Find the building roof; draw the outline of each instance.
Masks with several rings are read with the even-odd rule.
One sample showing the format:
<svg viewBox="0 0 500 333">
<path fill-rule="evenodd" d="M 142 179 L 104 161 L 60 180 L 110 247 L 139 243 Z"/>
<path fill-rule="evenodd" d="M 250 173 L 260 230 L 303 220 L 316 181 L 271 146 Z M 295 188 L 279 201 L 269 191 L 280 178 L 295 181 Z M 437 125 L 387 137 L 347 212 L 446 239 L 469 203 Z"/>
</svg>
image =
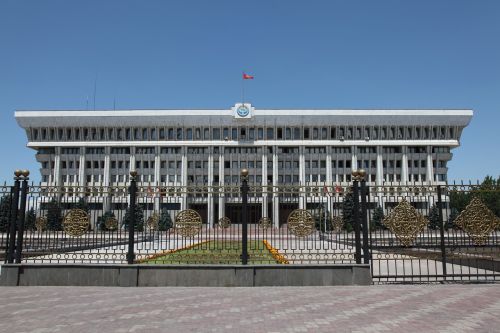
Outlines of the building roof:
<svg viewBox="0 0 500 333">
<path fill-rule="evenodd" d="M 290 126 L 303 125 L 438 125 L 467 126 L 473 115 L 473 110 L 427 109 L 400 110 L 364 109 L 258 109 L 249 106 L 252 112 L 248 118 L 241 118 L 235 117 L 235 109 L 238 105 L 230 109 L 167 109 L 157 110 L 153 109 L 139 110 L 103 110 L 89 111 L 85 110 L 63 111 L 15 111 L 15 117 L 19 125 L 24 128 L 35 127 L 101 127 L 124 126 L 181 126 L 232 125 L 238 124 L 255 125 L 286 125 Z"/>
</svg>

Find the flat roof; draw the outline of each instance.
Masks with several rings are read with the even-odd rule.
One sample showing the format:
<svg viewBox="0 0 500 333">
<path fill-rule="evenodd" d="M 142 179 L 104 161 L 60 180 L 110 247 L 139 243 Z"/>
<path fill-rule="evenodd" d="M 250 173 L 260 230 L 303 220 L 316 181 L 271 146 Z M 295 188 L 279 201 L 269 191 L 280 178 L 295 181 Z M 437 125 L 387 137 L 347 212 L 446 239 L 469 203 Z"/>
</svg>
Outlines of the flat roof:
<svg viewBox="0 0 500 333">
<path fill-rule="evenodd" d="M 257 109 L 252 107 L 251 118 L 247 119 L 234 118 L 234 109 L 169 109 L 97 110 L 93 111 L 83 110 L 19 110 L 15 112 L 15 119 L 22 128 L 36 127 L 105 127 L 128 126 L 207 126 L 244 124 L 251 125 L 286 125 L 290 126 L 305 125 L 438 125 L 467 126 L 473 115 L 473 110 L 467 109 Z"/>
</svg>

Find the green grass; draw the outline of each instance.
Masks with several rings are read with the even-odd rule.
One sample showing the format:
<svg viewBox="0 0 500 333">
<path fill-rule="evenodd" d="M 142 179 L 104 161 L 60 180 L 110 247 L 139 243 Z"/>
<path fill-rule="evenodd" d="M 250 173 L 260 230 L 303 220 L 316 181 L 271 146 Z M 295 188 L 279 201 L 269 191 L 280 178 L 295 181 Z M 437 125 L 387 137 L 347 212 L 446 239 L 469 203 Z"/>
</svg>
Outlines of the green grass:
<svg viewBox="0 0 500 333">
<path fill-rule="evenodd" d="M 209 241 L 194 246 L 188 249 L 180 250 L 176 252 L 167 254 L 153 259 L 148 259 L 142 262 L 146 264 L 241 264 L 241 253 L 242 245 L 241 241 Z M 274 264 L 278 263 L 267 249 L 262 241 L 248 241 L 249 264 Z"/>
</svg>

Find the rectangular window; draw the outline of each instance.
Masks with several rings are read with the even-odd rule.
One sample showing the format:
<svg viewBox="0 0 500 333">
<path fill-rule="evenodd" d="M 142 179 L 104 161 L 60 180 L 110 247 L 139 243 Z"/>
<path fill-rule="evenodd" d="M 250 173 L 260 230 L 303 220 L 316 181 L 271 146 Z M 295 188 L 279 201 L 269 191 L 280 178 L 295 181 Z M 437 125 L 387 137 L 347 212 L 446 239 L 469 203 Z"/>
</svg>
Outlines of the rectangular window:
<svg viewBox="0 0 500 333">
<path fill-rule="evenodd" d="M 222 139 L 220 137 L 220 129 L 218 128 L 213 128 L 213 140 L 218 140 Z"/>
<path fill-rule="evenodd" d="M 274 129 L 272 128 L 267 128 L 267 135 L 266 139 L 269 140 L 274 140 Z"/>
</svg>

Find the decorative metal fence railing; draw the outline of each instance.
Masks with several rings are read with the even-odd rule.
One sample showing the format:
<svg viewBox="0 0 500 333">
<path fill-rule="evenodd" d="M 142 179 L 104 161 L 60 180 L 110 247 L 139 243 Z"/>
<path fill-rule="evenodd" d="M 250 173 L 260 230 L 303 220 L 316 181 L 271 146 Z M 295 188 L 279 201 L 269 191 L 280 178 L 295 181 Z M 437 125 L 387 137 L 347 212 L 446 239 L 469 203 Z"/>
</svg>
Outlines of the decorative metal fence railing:
<svg viewBox="0 0 500 333">
<path fill-rule="evenodd" d="M 243 177 L 241 186 L 155 186 L 138 184 L 132 179 L 130 186 L 68 186 L 60 187 L 27 185 L 27 175 L 18 172 L 14 186 L 0 186 L 0 248 L 5 262 L 30 263 L 95 263 L 99 264 L 128 263 L 181 265 L 186 264 L 371 264 L 374 282 L 387 283 L 461 281 L 498 281 L 500 277 L 500 251 L 498 234 L 500 225 L 500 186 L 433 186 L 425 185 L 368 187 L 358 172 L 354 174 L 353 182 L 349 187 L 309 186 L 250 186 Z"/>
</svg>

